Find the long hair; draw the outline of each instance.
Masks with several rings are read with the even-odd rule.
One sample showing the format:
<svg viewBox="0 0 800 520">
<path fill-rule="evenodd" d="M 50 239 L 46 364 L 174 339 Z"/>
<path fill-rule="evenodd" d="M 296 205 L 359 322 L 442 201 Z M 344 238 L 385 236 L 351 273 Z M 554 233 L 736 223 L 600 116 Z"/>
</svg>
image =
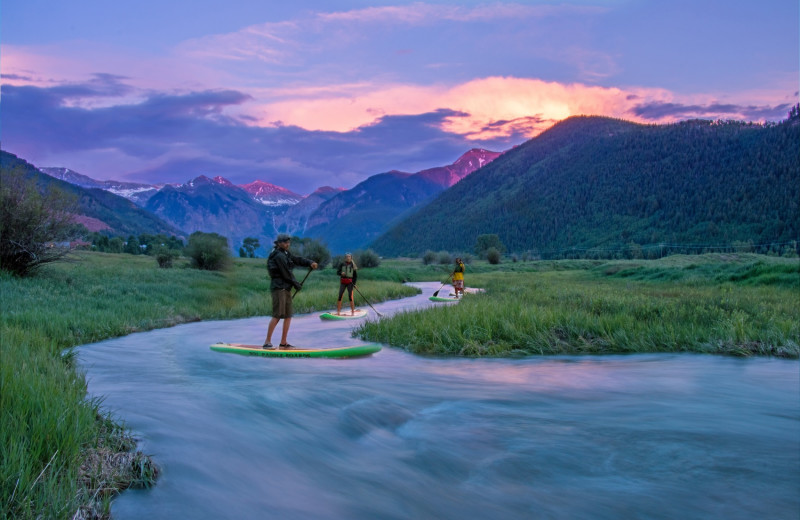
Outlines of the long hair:
<svg viewBox="0 0 800 520">
<path fill-rule="evenodd" d="M 358 269 L 355 259 L 351 253 L 345 253 L 345 257 L 343 261 L 344 262 L 346 262 L 346 256 L 349 255 L 351 256 L 351 262 L 353 266 L 353 269 L 356 270 Z"/>
</svg>

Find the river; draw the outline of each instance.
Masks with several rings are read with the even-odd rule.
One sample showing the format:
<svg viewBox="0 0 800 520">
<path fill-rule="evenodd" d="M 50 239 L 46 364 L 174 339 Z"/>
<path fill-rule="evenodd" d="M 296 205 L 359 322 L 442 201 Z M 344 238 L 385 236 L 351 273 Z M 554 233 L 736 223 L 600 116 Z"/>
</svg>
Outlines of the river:
<svg viewBox="0 0 800 520">
<path fill-rule="evenodd" d="M 765 358 L 744 359 L 690 354 L 531 357 L 522 359 L 423 358 L 388 346 L 372 356 L 347 360 L 257 358 L 213 352 L 208 346 L 215 341 L 263 343 L 268 317 L 194 323 L 117 338 L 78 348 L 78 359 L 88 378 L 90 396 L 102 396 L 104 407 L 129 426 L 163 471 L 158 483 L 149 490 L 127 490 L 112 502 L 114 519 L 508 519 L 634 519 L 797 519 L 800 515 L 800 365 L 797 361 Z M 365 343 L 350 336 L 351 322 L 325 322 L 314 314 L 295 316 L 289 338 L 293 344 L 335 346 Z M 432 304 L 426 299 L 440 284 L 422 282 L 423 295 L 374 305 L 384 315 Z"/>
</svg>

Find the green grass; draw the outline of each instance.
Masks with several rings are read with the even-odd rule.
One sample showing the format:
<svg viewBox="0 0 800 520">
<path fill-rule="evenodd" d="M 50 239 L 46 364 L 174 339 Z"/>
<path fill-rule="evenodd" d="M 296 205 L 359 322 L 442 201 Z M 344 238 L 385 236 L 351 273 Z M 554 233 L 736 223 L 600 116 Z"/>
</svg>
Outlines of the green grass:
<svg viewBox="0 0 800 520">
<path fill-rule="evenodd" d="M 104 451 L 126 451 L 135 446 L 96 401 L 87 400 L 84 376 L 75 370 L 71 347 L 140 331 L 197 320 L 237 318 L 270 314 L 269 284 L 264 259 L 235 259 L 231 270 L 219 273 L 188 269 L 182 260 L 172 269 L 158 269 L 153 257 L 84 253 L 71 263 L 47 265 L 35 278 L 18 279 L 1 273 L 0 363 L 0 497 L 3 518 L 69 518 L 95 501 L 96 512 L 107 515 L 112 492 L 130 485 L 147 485 L 155 470 L 141 457 L 130 462 L 135 475 L 119 476 L 104 468 L 88 473 L 80 470 L 81 463 L 93 467 Z M 467 286 L 486 288 L 486 293 L 466 297 L 460 304 L 404 313 L 364 325 L 357 331 L 362 337 L 430 355 L 505 356 L 536 354 L 653 352 L 700 352 L 797 357 L 800 340 L 800 274 L 798 260 L 751 255 L 673 256 L 653 261 L 566 260 L 491 264 L 478 260 L 467 265 Z M 402 281 L 446 281 L 453 265 L 424 265 L 417 259 L 387 259 L 377 268 L 360 270 L 359 288 L 371 303 L 415 294 L 417 290 L 398 284 Z M 294 302 L 297 314 L 332 309 L 338 292 L 338 280 L 332 268 L 312 272 Z"/>
<path fill-rule="evenodd" d="M 680 256 L 651 261 L 533 262 L 500 266 L 493 272 L 480 265 L 468 269 L 467 286 L 486 288 L 484 294 L 470 295 L 458 304 L 403 313 L 378 322 L 366 322 L 355 332 L 365 340 L 383 342 L 425 355 L 504 356 L 539 354 L 585 354 L 651 352 L 695 352 L 740 355 L 769 355 L 796 358 L 800 355 L 800 264 L 797 259 L 784 259 L 750 255 L 705 255 L 688 257 Z"/>
<path fill-rule="evenodd" d="M 79 467 L 100 448 L 120 443 L 97 402 L 87 401 L 85 379 L 74 369 L 70 347 L 140 331 L 205 319 L 228 319 L 271 314 L 268 278 L 264 259 L 236 259 L 233 268 L 223 273 L 189 269 L 181 262 L 173 269 L 159 269 L 152 257 L 83 252 L 70 263 L 49 265 L 35 278 L 18 279 L 1 272 L 2 314 L 0 320 L 2 392 L 0 396 L 0 498 L 3 518 L 71 518 L 98 490 L 128 487 L 129 483 L 99 481 L 79 473 Z M 331 268 L 312 272 L 295 300 L 296 313 L 333 309 L 338 292 L 338 279 Z M 362 270 L 359 289 L 372 303 L 418 293 L 393 281 L 372 280 L 370 270 Z M 108 513 L 108 494 L 100 492 L 98 508 Z M 133 462 L 146 469 L 146 462 Z M 306 273 L 298 269 L 298 279 Z"/>
</svg>

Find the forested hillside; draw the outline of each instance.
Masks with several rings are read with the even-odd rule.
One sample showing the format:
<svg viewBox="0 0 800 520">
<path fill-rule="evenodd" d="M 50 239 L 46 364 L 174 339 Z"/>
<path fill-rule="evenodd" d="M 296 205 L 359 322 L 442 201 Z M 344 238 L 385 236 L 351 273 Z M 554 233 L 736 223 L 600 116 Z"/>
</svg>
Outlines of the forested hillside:
<svg viewBox="0 0 800 520">
<path fill-rule="evenodd" d="M 18 169 L 39 186 L 43 192 L 51 188 L 56 188 L 76 198 L 78 214 L 75 215 L 75 222 L 86 225 L 93 231 L 102 231 L 109 234 L 122 236 L 146 234 L 159 234 L 183 236 L 184 232 L 150 213 L 138 207 L 129 200 L 98 188 L 87 189 L 52 177 L 43 173 L 27 162 L 8 152 L 0 151 L 0 167 L 9 171 Z"/>
<path fill-rule="evenodd" d="M 574 248 L 624 247 L 630 244 L 678 243 L 682 244 L 747 242 L 760 243 L 796 240 L 800 234 L 798 203 L 800 199 L 800 120 L 795 107 L 787 121 L 767 125 L 693 120 L 671 125 L 643 125 L 601 117 L 573 117 L 559 123 L 541 135 L 512 150 L 441 194 L 438 198 L 376 240 L 371 246 L 382 255 L 409 255 L 431 250 L 471 251 L 479 234 L 497 233 L 510 252 L 544 252 Z"/>
</svg>

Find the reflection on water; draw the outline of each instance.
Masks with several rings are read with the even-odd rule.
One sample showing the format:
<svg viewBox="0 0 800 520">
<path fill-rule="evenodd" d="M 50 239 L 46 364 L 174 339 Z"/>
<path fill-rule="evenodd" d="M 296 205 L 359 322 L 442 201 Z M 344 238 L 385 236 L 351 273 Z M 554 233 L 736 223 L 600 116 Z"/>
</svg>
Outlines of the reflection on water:
<svg viewBox="0 0 800 520">
<path fill-rule="evenodd" d="M 800 514 L 800 375 L 796 360 L 739 359 L 694 355 L 648 355 L 589 357 L 542 357 L 508 360 L 422 358 L 388 347 L 371 357 L 347 360 L 255 358 L 212 352 L 208 345 L 219 340 L 258 344 L 265 335 L 267 318 L 196 323 L 124 337 L 82 347 L 79 357 L 88 374 L 90 394 L 97 395 L 141 437 L 141 448 L 159 463 L 164 475 L 152 490 L 124 492 L 112 505 L 115 519 L 162 518 L 400 519 L 419 518 L 664 518 L 797 519 Z M 294 318 L 289 341 L 301 345 L 342 346 L 362 342 L 349 336 L 353 322 L 328 322 L 310 314 Z M 375 306 L 383 315 L 433 304 L 426 299 L 440 284 L 421 284 L 423 295 Z"/>
</svg>

